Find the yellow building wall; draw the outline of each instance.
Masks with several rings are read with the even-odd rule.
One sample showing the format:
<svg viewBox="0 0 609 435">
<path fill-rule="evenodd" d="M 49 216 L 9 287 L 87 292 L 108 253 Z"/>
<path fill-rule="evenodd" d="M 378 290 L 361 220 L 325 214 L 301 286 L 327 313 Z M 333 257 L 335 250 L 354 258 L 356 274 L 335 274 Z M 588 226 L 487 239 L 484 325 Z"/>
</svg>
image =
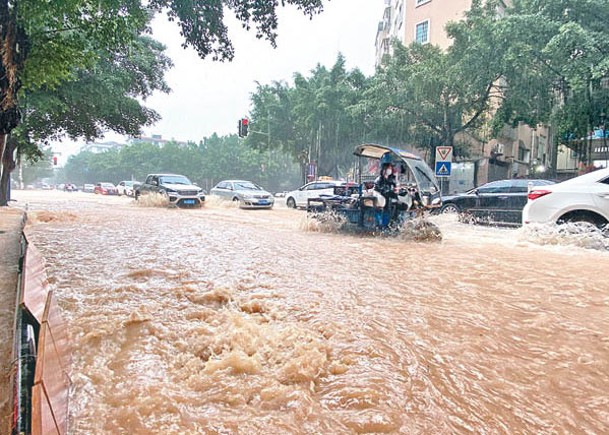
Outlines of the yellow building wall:
<svg viewBox="0 0 609 435">
<path fill-rule="evenodd" d="M 416 31 L 417 24 L 429 19 L 429 43 L 445 48 L 449 46 L 451 42 L 447 36 L 445 31 L 445 27 L 448 22 L 461 20 L 464 16 L 465 11 L 469 10 L 471 6 L 471 0 L 411 0 L 406 3 L 403 41 L 406 46 L 415 41 Z"/>
</svg>

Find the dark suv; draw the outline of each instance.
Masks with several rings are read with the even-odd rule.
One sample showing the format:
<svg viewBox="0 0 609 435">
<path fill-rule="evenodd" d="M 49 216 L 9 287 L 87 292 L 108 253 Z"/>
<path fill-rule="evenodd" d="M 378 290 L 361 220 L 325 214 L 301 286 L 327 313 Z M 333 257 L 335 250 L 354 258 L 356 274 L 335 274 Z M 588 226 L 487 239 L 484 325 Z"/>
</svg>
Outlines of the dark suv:
<svg viewBox="0 0 609 435">
<path fill-rule="evenodd" d="M 198 186 L 194 184 L 185 176 L 176 174 L 149 174 L 144 182 L 140 185 L 136 187 L 135 194 L 136 201 L 142 195 L 152 193 L 156 193 L 167 197 L 170 205 L 175 205 L 181 207 L 201 207 L 205 200 L 205 192 Z"/>
</svg>

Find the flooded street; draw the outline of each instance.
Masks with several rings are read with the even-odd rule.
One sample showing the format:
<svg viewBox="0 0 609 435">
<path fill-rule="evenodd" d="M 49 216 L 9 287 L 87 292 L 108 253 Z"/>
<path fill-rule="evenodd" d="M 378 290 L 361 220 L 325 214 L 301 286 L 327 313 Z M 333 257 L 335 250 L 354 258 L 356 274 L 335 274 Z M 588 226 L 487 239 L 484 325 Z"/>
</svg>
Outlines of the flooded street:
<svg viewBox="0 0 609 435">
<path fill-rule="evenodd" d="M 74 350 L 70 434 L 347 434 L 360 433 L 423 434 L 454 433 L 519 434 L 605 433 L 609 431 L 609 256 L 604 240 L 562 239 L 511 229 L 466 226 L 448 215 L 435 218 L 444 236 L 441 242 L 417 242 L 403 238 L 367 237 L 317 231 L 305 218 L 306 213 L 279 205 L 272 210 L 243 210 L 210 200 L 203 209 L 187 210 L 138 205 L 127 197 L 104 197 L 83 193 L 14 191 L 15 206 L 28 207 L 28 236 L 46 258 L 48 276 L 71 332 Z"/>
</svg>

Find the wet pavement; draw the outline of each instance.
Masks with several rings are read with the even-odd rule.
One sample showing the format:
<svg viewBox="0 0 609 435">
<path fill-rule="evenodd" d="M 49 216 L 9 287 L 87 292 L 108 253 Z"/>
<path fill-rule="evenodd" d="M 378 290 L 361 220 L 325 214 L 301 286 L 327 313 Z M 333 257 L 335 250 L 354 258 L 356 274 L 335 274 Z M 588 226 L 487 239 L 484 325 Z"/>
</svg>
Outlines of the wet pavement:
<svg viewBox="0 0 609 435">
<path fill-rule="evenodd" d="M 13 367 L 11 359 L 12 353 L 14 319 L 19 266 L 21 232 L 25 222 L 25 214 L 21 209 L 0 208 L 0 334 L 0 365 L 2 376 L 0 376 L 0 430 L 5 434 L 5 428 L 10 428 L 10 417 L 12 404 L 10 400 L 12 396 L 11 391 L 10 378 L 11 368 Z"/>
</svg>

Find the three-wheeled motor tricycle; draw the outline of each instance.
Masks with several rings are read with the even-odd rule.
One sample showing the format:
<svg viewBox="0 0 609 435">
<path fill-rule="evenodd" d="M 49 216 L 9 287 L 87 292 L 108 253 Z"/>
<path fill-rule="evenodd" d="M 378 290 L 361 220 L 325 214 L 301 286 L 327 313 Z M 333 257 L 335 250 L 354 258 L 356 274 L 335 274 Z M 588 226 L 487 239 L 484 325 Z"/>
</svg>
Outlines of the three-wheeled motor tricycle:
<svg viewBox="0 0 609 435">
<path fill-rule="evenodd" d="M 417 226 L 436 233 L 438 239 L 442 237 L 435 225 L 423 220 L 430 210 L 441 206 L 440 190 L 433 172 L 421 157 L 398 148 L 375 144 L 362 144 L 355 147 L 354 154 L 358 158 L 355 170 L 357 174 L 355 182 L 347 183 L 346 187 L 334 190 L 336 194 L 308 199 L 307 210 L 313 218 L 321 220 L 333 219 L 340 221 L 342 227 L 359 231 L 378 233 L 398 233 L 406 222 L 413 223 L 415 230 Z M 388 166 L 392 168 L 394 187 L 391 192 L 380 193 L 378 186 L 383 169 Z"/>
</svg>

